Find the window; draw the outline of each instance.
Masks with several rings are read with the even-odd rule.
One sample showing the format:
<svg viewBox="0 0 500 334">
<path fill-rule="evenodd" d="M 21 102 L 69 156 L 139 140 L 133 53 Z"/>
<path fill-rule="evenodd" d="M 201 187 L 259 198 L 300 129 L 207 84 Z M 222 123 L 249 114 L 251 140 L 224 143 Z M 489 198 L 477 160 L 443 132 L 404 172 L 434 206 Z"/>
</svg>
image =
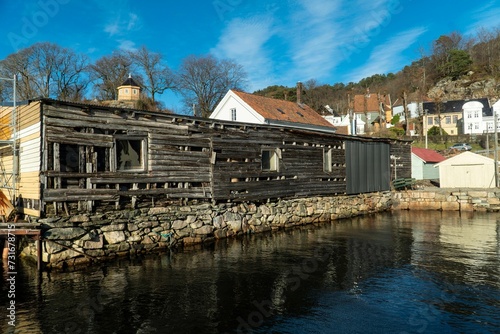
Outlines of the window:
<svg viewBox="0 0 500 334">
<path fill-rule="evenodd" d="M 474 111 L 474 116 L 475 118 L 479 118 L 479 111 Z"/>
<path fill-rule="evenodd" d="M 236 121 L 236 108 L 231 108 L 231 119 L 232 121 Z"/>
<path fill-rule="evenodd" d="M 323 151 L 323 168 L 324 172 L 332 172 L 332 149 L 326 149 L 326 147 Z"/>
<path fill-rule="evenodd" d="M 60 144 L 60 172 L 79 172 L 79 150 L 78 145 L 68 144 Z"/>
<path fill-rule="evenodd" d="M 278 156 L 276 150 L 272 149 L 264 149 L 266 150 L 262 150 L 262 160 L 261 164 L 262 170 L 267 171 L 278 171 L 278 164 L 279 166 Z"/>
<path fill-rule="evenodd" d="M 428 117 L 427 121 L 428 123 L 428 125 L 432 125 L 433 123 L 433 118 L 432 117 Z"/>
<path fill-rule="evenodd" d="M 447 124 L 451 124 L 451 116 L 446 116 L 445 119 L 445 123 Z"/>
<path fill-rule="evenodd" d="M 458 121 L 458 115 L 453 115 L 453 124 L 456 124 Z"/>
<path fill-rule="evenodd" d="M 472 113 L 470 112 L 467 113 L 467 118 L 472 118 Z"/>
<path fill-rule="evenodd" d="M 128 89 L 125 89 L 125 93 L 128 94 L 129 93 Z"/>
<path fill-rule="evenodd" d="M 480 126 L 479 127 L 479 123 L 475 123 L 474 126 L 475 130 L 479 130 Z"/>
<path fill-rule="evenodd" d="M 137 89 L 133 89 L 133 94 L 136 95 L 137 93 Z"/>
<path fill-rule="evenodd" d="M 116 170 L 121 171 L 142 171 L 146 169 L 146 163 L 145 165 L 146 157 L 146 140 L 143 138 L 117 137 L 115 142 L 116 164 Z"/>
</svg>

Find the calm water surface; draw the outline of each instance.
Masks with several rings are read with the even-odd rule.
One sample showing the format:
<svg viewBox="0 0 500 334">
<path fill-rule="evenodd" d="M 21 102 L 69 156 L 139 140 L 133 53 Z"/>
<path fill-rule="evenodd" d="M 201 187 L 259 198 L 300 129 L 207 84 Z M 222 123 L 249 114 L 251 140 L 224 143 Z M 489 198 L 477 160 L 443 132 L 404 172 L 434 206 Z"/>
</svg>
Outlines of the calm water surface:
<svg viewBox="0 0 500 334">
<path fill-rule="evenodd" d="M 208 247 L 181 251 L 171 254 L 159 254 L 133 260 L 122 260 L 72 273 L 44 273 L 39 278 L 34 269 L 25 265 L 20 268 L 16 283 L 17 326 L 13 332 L 4 315 L 0 325 L 1 333 L 347 333 L 500 333 L 500 214 L 468 214 L 429 212 L 402 212 L 370 216 L 269 234 L 222 241 Z M 6 283 L 3 279 L 0 300 L 3 315 L 8 301 Z"/>
</svg>

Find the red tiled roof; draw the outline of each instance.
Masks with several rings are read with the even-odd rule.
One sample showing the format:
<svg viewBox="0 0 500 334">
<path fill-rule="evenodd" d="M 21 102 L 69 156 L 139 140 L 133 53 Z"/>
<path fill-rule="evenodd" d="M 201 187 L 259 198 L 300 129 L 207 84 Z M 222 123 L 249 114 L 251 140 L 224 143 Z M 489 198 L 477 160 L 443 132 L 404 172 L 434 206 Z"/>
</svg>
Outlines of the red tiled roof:
<svg viewBox="0 0 500 334">
<path fill-rule="evenodd" d="M 413 153 L 426 162 L 435 163 L 437 163 L 446 160 L 446 158 L 440 154 L 433 150 L 422 148 L 412 147 L 412 153 Z"/>
<path fill-rule="evenodd" d="M 360 113 L 365 112 L 379 112 L 379 105 L 378 94 L 369 93 L 371 94 L 355 95 L 354 98 L 353 103 L 353 108 L 354 112 Z M 381 99 L 386 107 L 385 109 L 391 105 L 389 95 L 381 95 Z"/>
<path fill-rule="evenodd" d="M 264 118 L 270 120 L 284 121 L 297 123 L 317 125 L 320 126 L 334 127 L 331 123 L 326 120 L 310 107 L 304 104 L 299 105 L 294 102 L 287 101 L 265 97 L 233 90 L 233 92 Z"/>
</svg>

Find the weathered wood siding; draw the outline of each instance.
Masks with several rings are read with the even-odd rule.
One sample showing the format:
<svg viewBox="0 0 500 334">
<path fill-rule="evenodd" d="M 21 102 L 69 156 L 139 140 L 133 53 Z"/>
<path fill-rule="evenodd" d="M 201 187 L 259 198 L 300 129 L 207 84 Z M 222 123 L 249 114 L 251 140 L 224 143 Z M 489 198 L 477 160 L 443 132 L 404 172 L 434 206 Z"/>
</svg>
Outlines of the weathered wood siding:
<svg viewBox="0 0 500 334">
<path fill-rule="evenodd" d="M 213 173 L 213 194 L 214 199 L 250 200 L 285 197 L 321 195 L 344 194 L 346 189 L 345 170 L 345 156 L 344 141 L 336 136 L 317 134 L 308 134 L 297 131 L 285 131 L 275 128 L 253 127 L 243 127 L 238 131 L 231 130 L 221 131 L 213 139 L 214 156 Z M 277 150 L 279 165 L 277 170 L 262 170 L 262 150 Z M 323 163 L 324 150 L 331 150 L 332 162 L 331 171 L 325 171 Z"/>
<path fill-rule="evenodd" d="M 46 104 L 44 108 L 45 137 L 47 142 L 47 163 L 43 174 L 47 179 L 47 187 L 44 191 L 43 196 L 45 202 L 86 201 L 115 201 L 118 207 L 121 197 L 134 200 L 138 196 L 166 196 L 170 198 L 210 198 L 210 140 L 198 134 L 198 125 L 196 120 L 184 120 L 171 116 L 118 109 L 114 110 L 97 106 L 86 107 L 70 105 Z M 143 167 L 138 170 L 122 171 L 117 168 L 116 141 L 122 138 L 133 138 L 144 141 L 144 158 Z M 68 163 L 67 158 L 61 154 L 64 145 L 75 146 L 79 152 L 75 169 L 68 171 L 63 167 Z"/>
<path fill-rule="evenodd" d="M 391 159 L 391 180 L 394 180 L 396 178 L 412 178 L 411 155 L 411 141 L 390 140 L 390 155 L 397 159 Z"/>
<path fill-rule="evenodd" d="M 36 101 L 26 104 L 17 106 L 16 111 L 17 115 L 15 123 L 16 129 L 16 142 L 19 154 L 18 158 L 18 176 L 15 181 L 11 180 L 2 190 L 7 197 L 12 200 L 13 192 L 7 187 L 14 184 L 16 189 L 15 194 L 18 199 L 19 206 L 25 214 L 40 216 L 40 211 L 41 187 L 40 183 L 41 155 L 41 105 L 40 101 Z M 9 174 L 14 172 L 14 157 L 11 145 L 4 145 L 0 151 L 0 156 L 1 172 L 4 179 L 9 178 Z M 12 107 L 1 107 L 0 115 L 2 130 L 0 134 L 2 140 L 13 140 L 13 131 L 11 119 Z"/>
</svg>

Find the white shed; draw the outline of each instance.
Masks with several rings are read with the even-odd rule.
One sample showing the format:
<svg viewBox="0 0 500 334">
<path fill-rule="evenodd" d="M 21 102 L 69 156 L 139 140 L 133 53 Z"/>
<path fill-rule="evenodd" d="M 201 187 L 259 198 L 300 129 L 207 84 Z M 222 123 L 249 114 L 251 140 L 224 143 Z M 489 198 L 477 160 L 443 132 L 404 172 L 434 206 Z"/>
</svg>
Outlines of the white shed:
<svg viewBox="0 0 500 334">
<path fill-rule="evenodd" d="M 440 188 L 495 188 L 494 160 L 471 152 L 465 152 L 445 160 L 435 165 L 436 168 L 439 168 L 440 182 Z"/>
</svg>

